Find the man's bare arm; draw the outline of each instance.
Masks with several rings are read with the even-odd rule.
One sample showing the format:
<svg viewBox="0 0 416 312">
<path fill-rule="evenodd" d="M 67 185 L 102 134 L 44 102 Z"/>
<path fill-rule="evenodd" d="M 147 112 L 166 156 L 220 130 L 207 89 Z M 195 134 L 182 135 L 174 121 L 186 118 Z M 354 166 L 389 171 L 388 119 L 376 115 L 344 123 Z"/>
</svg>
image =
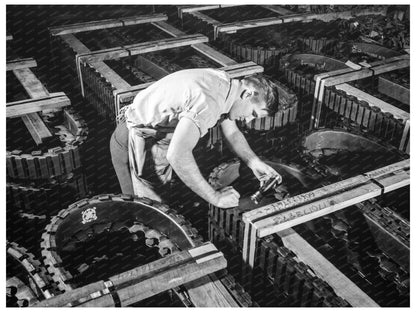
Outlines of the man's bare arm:
<svg viewBox="0 0 416 312">
<path fill-rule="evenodd" d="M 239 193 L 232 188 L 227 188 L 216 192 L 203 177 L 196 163 L 192 152 L 198 141 L 200 136 L 199 130 L 195 124 L 187 118 L 182 118 L 177 125 L 168 149 L 167 158 L 172 167 L 181 180 L 193 191 L 205 200 L 214 205 L 223 208 L 236 207 L 238 204 Z"/>
<path fill-rule="evenodd" d="M 238 128 L 235 121 L 229 120 L 224 120 L 221 124 L 222 129 L 225 137 L 231 148 L 234 152 L 238 156 L 242 159 L 253 172 L 256 177 L 261 181 L 265 181 L 270 178 L 279 175 L 273 168 L 262 161 L 260 159 L 253 151 L 248 144 L 248 143 L 244 136 Z"/>
<path fill-rule="evenodd" d="M 257 155 L 253 152 L 244 136 L 238 128 L 235 122 L 231 120 L 225 119 L 221 124 L 221 126 L 224 136 L 229 144 L 234 153 L 239 157 L 250 167 L 250 163 L 258 159 Z"/>
</svg>

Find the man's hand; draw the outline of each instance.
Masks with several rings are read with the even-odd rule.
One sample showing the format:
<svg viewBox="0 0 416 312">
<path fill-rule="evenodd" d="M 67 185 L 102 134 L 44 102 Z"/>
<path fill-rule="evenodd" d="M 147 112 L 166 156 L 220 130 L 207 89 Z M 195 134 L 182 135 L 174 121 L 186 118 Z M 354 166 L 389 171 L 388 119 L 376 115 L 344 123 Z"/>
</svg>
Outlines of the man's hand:
<svg viewBox="0 0 416 312">
<path fill-rule="evenodd" d="M 239 201 L 240 195 L 233 187 L 229 186 L 227 186 L 216 192 L 216 199 L 214 205 L 220 208 L 231 208 L 235 207 L 239 205 Z"/>
<path fill-rule="evenodd" d="M 235 121 L 229 120 L 224 120 L 221 124 L 224 136 L 229 144 L 231 148 L 243 161 L 247 163 L 248 167 L 251 168 L 256 177 L 260 180 L 261 184 L 271 178 L 278 176 L 279 178 L 279 183 L 281 183 L 281 176 L 271 167 L 261 161 L 251 149 L 248 144 L 244 136 L 238 128 Z"/>
<path fill-rule="evenodd" d="M 259 158 L 255 158 L 247 163 L 247 166 L 252 170 L 254 174 L 261 183 L 262 184 L 271 178 L 273 178 L 277 176 L 279 177 L 279 182 L 278 180 L 279 185 L 282 181 L 282 178 L 279 173 L 276 172 L 273 168 L 262 161 Z"/>
</svg>

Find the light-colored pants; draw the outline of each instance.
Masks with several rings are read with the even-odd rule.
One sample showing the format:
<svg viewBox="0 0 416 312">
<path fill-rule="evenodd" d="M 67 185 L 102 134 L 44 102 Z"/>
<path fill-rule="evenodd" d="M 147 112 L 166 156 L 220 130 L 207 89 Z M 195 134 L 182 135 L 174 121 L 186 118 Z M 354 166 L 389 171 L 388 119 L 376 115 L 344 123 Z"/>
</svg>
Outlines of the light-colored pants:
<svg viewBox="0 0 416 312">
<path fill-rule="evenodd" d="M 110 147 L 112 158 L 112 162 L 119 181 L 122 193 L 127 194 L 133 194 L 142 197 L 147 197 L 161 202 L 161 198 L 158 194 L 163 187 L 170 182 L 172 175 L 172 169 L 166 158 L 167 153 L 172 133 L 164 134 L 162 138 L 154 129 L 142 128 L 135 128 L 129 131 L 124 121 L 118 125 L 111 138 Z"/>
</svg>

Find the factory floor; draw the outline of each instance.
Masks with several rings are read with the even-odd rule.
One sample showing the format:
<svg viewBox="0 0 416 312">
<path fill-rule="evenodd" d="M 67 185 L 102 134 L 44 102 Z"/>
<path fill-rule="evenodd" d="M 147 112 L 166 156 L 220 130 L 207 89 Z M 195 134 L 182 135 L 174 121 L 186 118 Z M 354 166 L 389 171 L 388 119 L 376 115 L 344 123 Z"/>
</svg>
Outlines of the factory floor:
<svg viewBox="0 0 416 312">
<path fill-rule="evenodd" d="M 13 34 L 13 52 L 21 57 L 30 57 L 36 59 L 38 65 L 36 72 L 39 78 L 50 92 L 58 92 L 69 89 L 68 96 L 88 125 L 89 131 L 88 138 L 83 149 L 82 162 L 89 192 L 88 197 L 103 194 L 121 193 L 111 161 L 109 141 L 116 124 L 99 116 L 73 86 L 73 81 L 68 81 L 51 54 L 51 43 L 48 31 L 48 27 L 62 24 L 151 13 L 155 10 L 155 6 L 114 6 L 26 6 L 8 5 L 7 10 L 7 32 Z M 174 177 L 168 202 L 169 206 L 185 217 L 206 241 L 209 239 L 208 226 L 208 204 L 188 189 L 179 179 Z M 8 221 L 8 228 L 7 239 L 22 244 L 37 257 L 41 258 L 39 243 L 40 237 L 48 220 L 35 220 L 31 219 L 15 223 Z M 223 162 L 232 159 L 233 155 L 223 146 L 221 151 L 218 146 L 207 151 L 206 146 L 206 141 L 202 140 L 198 145 L 194 154 L 203 176 L 207 178 L 214 168 Z M 256 152 L 270 159 L 281 160 L 292 152 L 281 146 L 286 142 L 281 142 L 280 150 L 275 147 L 264 148 L 269 142 L 263 135 L 249 134 L 248 139 Z M 290 139 L 295 138 L 302 134 L 306 126 L 301 124 L 296 124 L 279 131 L 278 136 Z M 174 7 L 166 6 L 167 13 L 173 15 L 176 11 Z M 310 236 L 315 235 L 307 228 L 302 228 L 303 232 Z M 291 148 L 288 144 L 287 149 Z"/>
</svg>

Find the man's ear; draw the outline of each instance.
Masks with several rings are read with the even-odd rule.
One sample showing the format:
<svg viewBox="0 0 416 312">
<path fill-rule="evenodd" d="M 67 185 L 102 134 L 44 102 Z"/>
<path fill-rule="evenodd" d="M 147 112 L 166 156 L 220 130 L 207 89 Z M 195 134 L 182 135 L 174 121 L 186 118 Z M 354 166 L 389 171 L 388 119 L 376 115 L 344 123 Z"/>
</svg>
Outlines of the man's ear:
<svg viewBox="0 0 416 312">
<path fill-rule="evenodd" d="M 241 98 L 244 99 L 259 95 L 258 94 L 258 92 L 256 88 L 251 84 L 245 84 L 244 89 L 241 95 Z"/>
<path fill-rule="evenodd" d="M 250 89 L 247 88 L 243 90 L 240 96 L 241 99 L 246 99 L 251 97 L 253 93 L 252 93 Z"/>
</svg>

